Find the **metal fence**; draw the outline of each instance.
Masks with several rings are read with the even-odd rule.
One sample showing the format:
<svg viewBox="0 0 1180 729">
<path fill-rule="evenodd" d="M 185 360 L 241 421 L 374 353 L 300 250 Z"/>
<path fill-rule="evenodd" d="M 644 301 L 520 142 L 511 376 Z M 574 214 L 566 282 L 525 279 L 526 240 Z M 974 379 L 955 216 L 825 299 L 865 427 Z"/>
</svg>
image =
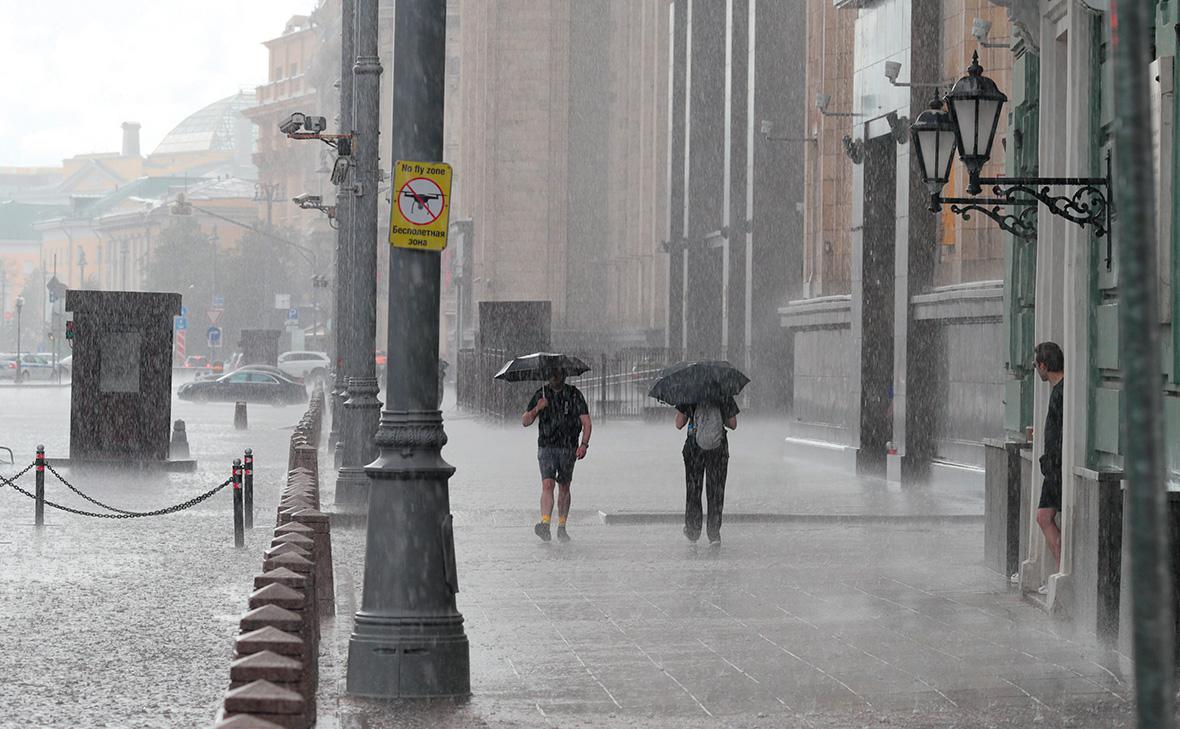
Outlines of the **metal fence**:
<svg viewBox="0 0 1180 729">
<path fill-rule="evenodd" d="M 658 372 L 681 358 L 680 351 L 661 348 L 633 348 L 611 353 L 566 351 L 589 364 L 591 371 L 568 381 L 581 390 L 595 418 L 658 418 L 667 413 L 669 407 L 648 397 L 647 393 Z M 498 419 L 516 418 L 526 409 L 529 399 L 540 383 L 508 383 L 492 379 L 494 374 L 517 353 L 490 349 L 485 350 L 465 349 L 459 353 L 456 380 L 458 406 L 468 412 Z"/>
</svg>

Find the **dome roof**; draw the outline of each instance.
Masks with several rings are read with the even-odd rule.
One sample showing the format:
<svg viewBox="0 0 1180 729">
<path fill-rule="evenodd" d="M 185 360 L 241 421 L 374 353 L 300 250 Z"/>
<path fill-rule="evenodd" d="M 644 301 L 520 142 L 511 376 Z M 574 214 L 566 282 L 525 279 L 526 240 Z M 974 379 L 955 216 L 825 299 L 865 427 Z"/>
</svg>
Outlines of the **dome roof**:
<svg viewBox="0 0 1180 729">
<path fill-rule="evenodd" d="M 171 130 L 154 150 L 153 155 L 163 155 L 192 152 L 219 151 L 231 151 L 235 149 L 235 141 L 238 137 L 237 128 L 239 124 L 253 125 L 241 114 L 243 110 L 253 107 L 257 104 L 255 93 L 251 91 L 244 91 L 213 103 L 192 114 Z"/>
</svg>

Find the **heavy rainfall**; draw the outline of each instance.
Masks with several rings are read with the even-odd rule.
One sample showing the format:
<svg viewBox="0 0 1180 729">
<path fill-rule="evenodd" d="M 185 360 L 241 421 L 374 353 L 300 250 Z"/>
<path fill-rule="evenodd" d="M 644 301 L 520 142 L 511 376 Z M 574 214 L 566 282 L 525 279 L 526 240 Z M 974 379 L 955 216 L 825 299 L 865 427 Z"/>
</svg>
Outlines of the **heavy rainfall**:
<svg viewBox="0 0 1180 729">
<path fill-rule="evenodd" d="M 1176 186 L 1180 3 L 1062 0 L 213 0 L 203 3 L 0 3 L 0 62 L 8 71 L 0 140 L 0 728 L 773 727 L 1175 727 L 1180 501 L 1180 230 Z"/>
</svg>

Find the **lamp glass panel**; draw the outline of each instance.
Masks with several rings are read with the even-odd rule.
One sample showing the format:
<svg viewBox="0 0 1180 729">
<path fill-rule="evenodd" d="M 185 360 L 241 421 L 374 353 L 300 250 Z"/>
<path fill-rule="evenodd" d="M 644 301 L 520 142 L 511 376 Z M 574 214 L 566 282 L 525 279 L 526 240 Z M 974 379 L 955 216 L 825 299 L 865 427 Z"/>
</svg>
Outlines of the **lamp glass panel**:
<svg viewBox="0 0 1180 729">
<path fill-rule="evenodd" d="M 955 148 L 955 139 L 954 132 L 950 130 L 946 130 L 937 132 L 937 145 L 936 174 L 934 178 L 943 181 L 949 180 L 950 172 L 949 174 L 950 167 L 953 161 Z"/>
<path fill-rule="evenodd" d="M 937 164 L 938 148 L 937 150 L 939 132 L 935 130 L 923 130 L 915 133 L 918 146 L 918 152 L 922 166 L 922 171 L 925 182 L 937 179 Z"/>
<path fill-rule="evenodd" d="M 960 99 L 952 102 L 955 112 L 954 118 L 958 129 L 960 142 L 962 146 L 962 154 L 966 157 L 979 155 L 983 145 L 979 143 L 979 102 L 975 99 Z"/>
</svg>

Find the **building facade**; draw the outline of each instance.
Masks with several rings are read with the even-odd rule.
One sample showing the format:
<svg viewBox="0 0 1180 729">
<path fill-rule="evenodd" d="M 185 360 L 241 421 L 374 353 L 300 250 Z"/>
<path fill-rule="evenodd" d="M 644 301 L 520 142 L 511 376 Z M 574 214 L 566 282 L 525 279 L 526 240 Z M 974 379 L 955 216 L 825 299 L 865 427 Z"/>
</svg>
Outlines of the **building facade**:
<svg viewBox="0 0 1180 729">
<path fill-rule="evenodd" d="M 446 283 L 464 290 L 450 293 L 466 303 L 459 325 L 473 331 L 475 301 L 551 300 L 555 346 L 608 347 L 662 343 L 665 301 L 660 242 L 665 239 L 667 126 L 668 14 L 663 0 L 559 0 L 543 3 L 461 0 L 451 20 L 460 21 L 452 67 L 457 63 L 456 91 L 448 99 L 448 116 L 459 128 L 451 218 L 466 225 L 458 267 L 463 272 Z"/>
</svg>

